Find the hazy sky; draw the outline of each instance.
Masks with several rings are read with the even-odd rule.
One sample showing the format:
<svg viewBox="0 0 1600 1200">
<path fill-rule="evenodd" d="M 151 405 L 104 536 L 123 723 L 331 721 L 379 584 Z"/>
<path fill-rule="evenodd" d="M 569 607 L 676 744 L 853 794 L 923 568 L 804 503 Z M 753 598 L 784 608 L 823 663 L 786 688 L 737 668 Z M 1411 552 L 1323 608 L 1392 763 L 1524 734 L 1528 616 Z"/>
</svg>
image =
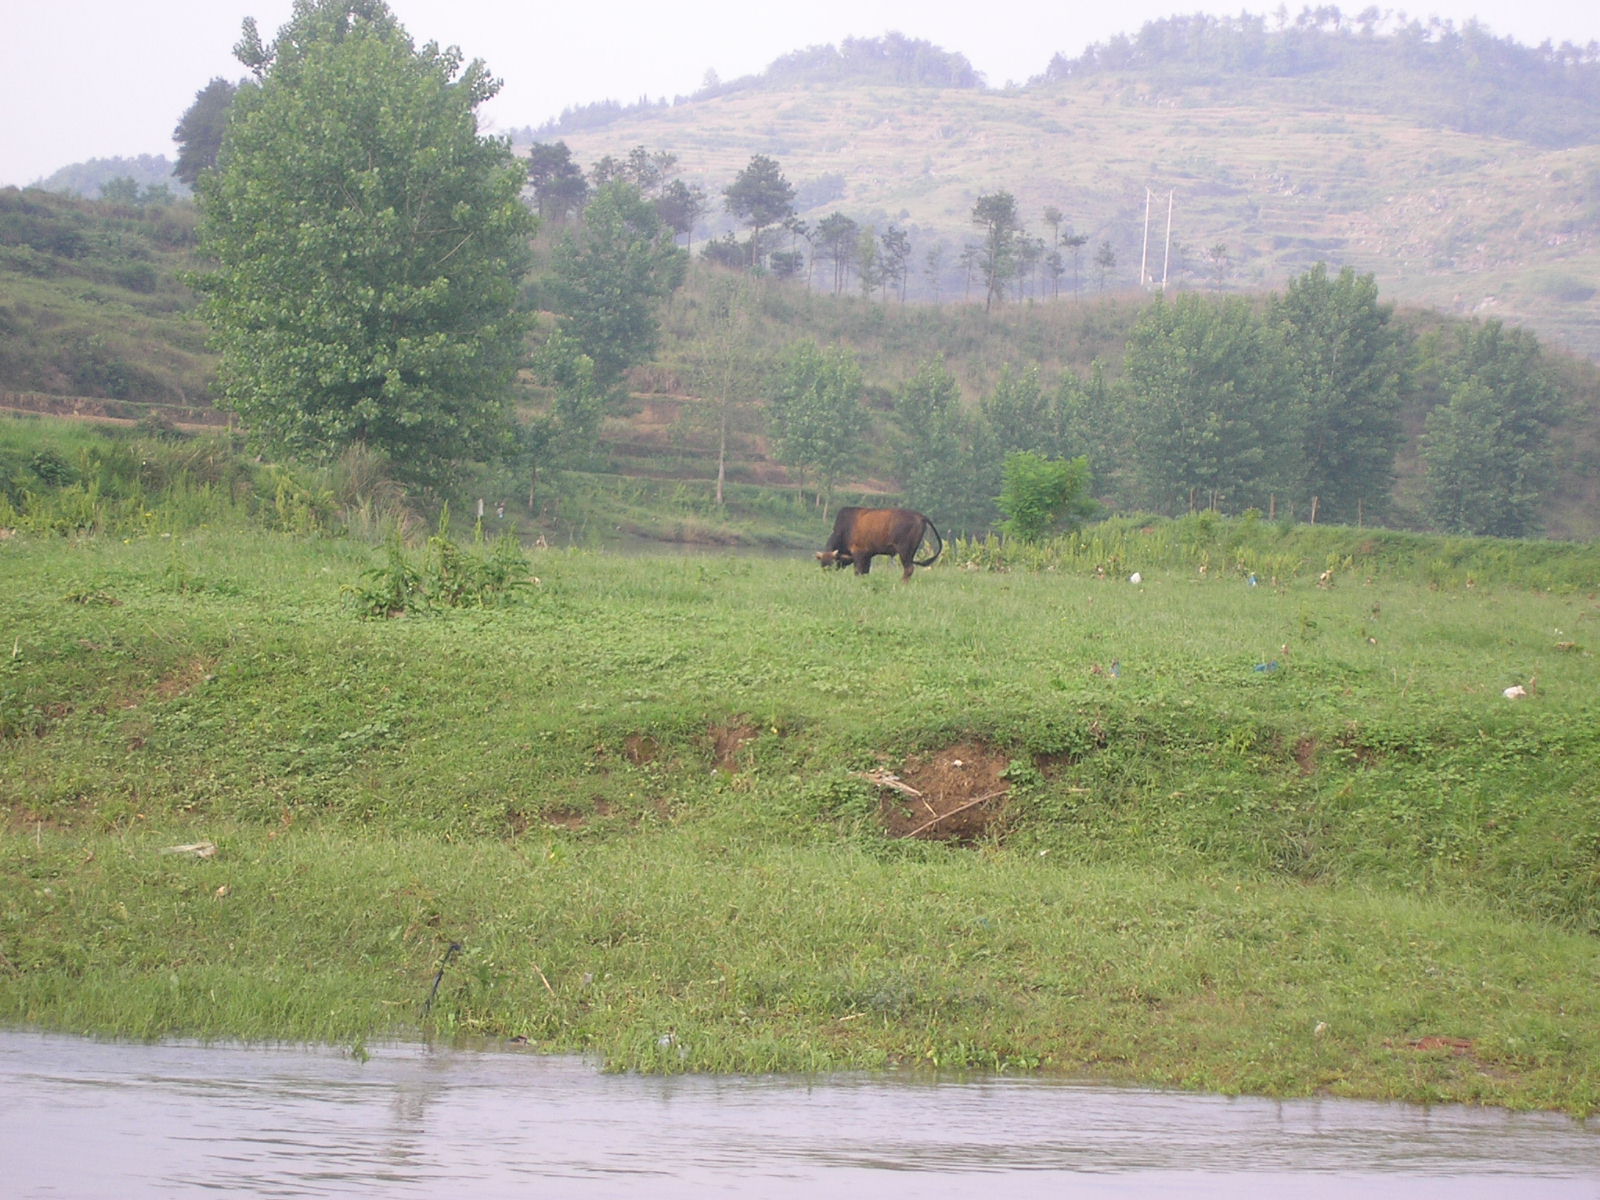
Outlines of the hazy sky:
<svg viewBox="0 0 1600 1200">
<path fill-rule="evenodd" d="M 462 0 L 389 0 L 390 6 L 415 41 L 458 45 L 469 58 L 483 58 L 505 88 L 482 112 L 492 129 L 538 125 L 573 104 L 689 94 L 700 87 L 709 69 L 725 80 L 756 72 L 792 49 L 897 31 L 962 54 L 995 86 L 1039 74 L 1057 50 L 1071 56 L 1118 33 L 1133 33 L 1147 20 L 1197 11 L 1270 13 L 1278 3 L 1221 4 L 1215 0 L 1124 0 L 1120 3 L 1040 5 L 1037 0 L 814 0 L 765 5 L 728 1 L 604 0 L 597 4 Z M 288 17 L 292 0 L 163 0 L 147 5 L 121 0 L 14 0 L 0 24 L 0 186 L 28 184 L 67 164 L 89 158 L 174 153 L 170 132 L 197 92 L 214 75 L 236 80 L 244 71 L 231 54 L 245 16 L 254 16 L 267 40 Z M 1600 40 L 1600 9 L 1593 0 L 1434 0 L 1414 8 L 1391 6 L 1420 19 L 1437 14 L 1458 24 L 1475 17 L 1496 34 L 1527 43 Z M 1366 7 L 1362 0 L 1337 4 L 1349 16 Z"/>
</svg>

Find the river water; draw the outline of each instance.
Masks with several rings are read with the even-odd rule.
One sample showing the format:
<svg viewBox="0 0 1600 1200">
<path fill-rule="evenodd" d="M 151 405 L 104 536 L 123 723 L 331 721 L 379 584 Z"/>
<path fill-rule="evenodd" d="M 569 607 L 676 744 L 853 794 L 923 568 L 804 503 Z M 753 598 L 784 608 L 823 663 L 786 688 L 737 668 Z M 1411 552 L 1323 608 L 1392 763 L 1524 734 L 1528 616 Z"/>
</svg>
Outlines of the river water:
<svg viewBox="0 0 1600 1200">
<path fill-rule="evenodd" d="M 1438 1200 L 1600 1198 L 1600 1126 L 1550 1115 L 1316 1099 L 1276 1102 L 1025 1079 L 938 1081 L 856 1074 L 815 1079 L 604 1075 L 586 1060 L 507 1050 L 463 1051 L 404 1044 L 374 1047 L 367 1062 L 326 1048 L 104 1042 L 22 1032 L 0 1032 L 0 1194 L 10 1197 L 320 1196 L 646 1198 L 870 1196 L 875 1200 L 921 1197 L 1173 1197 Z"/>
</svg>

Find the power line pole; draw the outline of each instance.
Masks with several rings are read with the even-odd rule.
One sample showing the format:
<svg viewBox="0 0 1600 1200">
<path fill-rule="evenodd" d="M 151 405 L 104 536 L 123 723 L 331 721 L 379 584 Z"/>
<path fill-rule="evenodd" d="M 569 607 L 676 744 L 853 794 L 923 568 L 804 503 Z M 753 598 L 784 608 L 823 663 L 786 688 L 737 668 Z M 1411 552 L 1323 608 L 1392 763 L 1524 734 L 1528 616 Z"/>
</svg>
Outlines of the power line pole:
<svg viewBox="0 0 1600 1200">
<path fill-rule="evenodd" d="M 1148 256 L 1151 208 L 1154 192 L 1147 186 L 1146 196 L 1140 278 L 1141 287 L 1147 287 L 1155 281 L 1148 270 Z M 1169 190 L 1163 273 L 1161 280 L 1161 291 L 1166 291 L 1169 275 L 1174 197 L 1174 190 Z"/>
</svg>

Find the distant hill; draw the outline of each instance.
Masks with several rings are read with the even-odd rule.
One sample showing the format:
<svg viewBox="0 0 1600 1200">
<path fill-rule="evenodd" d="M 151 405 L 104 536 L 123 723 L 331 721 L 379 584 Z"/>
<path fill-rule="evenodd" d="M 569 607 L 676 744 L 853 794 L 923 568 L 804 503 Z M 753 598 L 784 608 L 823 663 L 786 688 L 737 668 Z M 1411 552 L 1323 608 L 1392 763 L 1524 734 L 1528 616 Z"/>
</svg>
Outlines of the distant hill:
<svg viewBox="0 0 1600 1200">
<path fill-rule="evenodd" d="M 1279 30 L 1258 19 L 1173 18 L 1049 66 L 1025 87 L 996 91 L 957 71 L 940 84 L 884 65 L 920 59 L 948 67 L 964 60 L 906 38 L 872 54 L 872 41 L 830 54 L 814 49 L 781 59 L 761 75 L 661 104 L 595 106 L 532 135 L 565 141 L 584 165 L 640 146 L 676 155 L 682 179 L 703 187 L 713 204 L 694 238 L 717 237 L 734 227 L 719 205 L 722 191 L 755 153 L 773 156 L 796 188 L 806 223 L 839 212 L 881 233 L 892 223 L 912 237 L 912 299 L 959 298 L 968 286 L 960 252 L 978 238 L 970 213 L 980 194 L 1010 191 L 1032 235 L 1055 237 L 1044 211 L 1059 208 L 1067 229 L 1088 239 L 1064 281 L 1033 280 L 1027 294 L 1101 290 L 1091 262 L 1102 245 L 1116 258 L 1103 283 L 1108 292 L 1166 279 L 1171 286 L 1245 291 L 1275 287 L 1319 260 L 1375 274 L 1386 297 L 1459 315 L 1490 314 L 1532 327 L 1547 340 L 1600 359 L 1600 52 L 1594 47 L 1524 48 L 1473 25 L 1368 22 L 1321 9 Z M 1173 242 L 1165 241 L 1169 194 Z"/>
<path fill-rule="evenodd" d="M 1549 147 L 1574 147 L 1600 142 L 1600 49 L 1596 45 L 1529 48 L 1495 35 L 1473 20 L 1458 28 L 1449 21 L 1422 21 L 1381 16 L 1375 7 L 1349 19 L 1335 8 L 1304 9 L 1295 21 L 1269 26 L 1266 18 L 1245 14 L 1233 19 L 1196 14 L 1150 22 L 1135 34 L 1090 47 L 1075 60 L 1056 55 L 1035 84 L 1134 71 L 1173 85 L 1226 87 L 1235 82 L 1275 80 L 1284 94 L 1346 110 L 1381 113 L 1467 133 L 1506 138 Z"/>
<path fill-rule="evenodd" d="M 172 175 L 173 164 L 165 156 L 140 155 L 133 157 L 95 158 L 62 167 L 30 186 L 46 191 L 75 195 L 91 199 L 101 198 L 105 185 L 115 180 L 132 180 L 142 190 L 168 188 L 174 197 L 187 196 L 191 190 Z"/>
</svg>

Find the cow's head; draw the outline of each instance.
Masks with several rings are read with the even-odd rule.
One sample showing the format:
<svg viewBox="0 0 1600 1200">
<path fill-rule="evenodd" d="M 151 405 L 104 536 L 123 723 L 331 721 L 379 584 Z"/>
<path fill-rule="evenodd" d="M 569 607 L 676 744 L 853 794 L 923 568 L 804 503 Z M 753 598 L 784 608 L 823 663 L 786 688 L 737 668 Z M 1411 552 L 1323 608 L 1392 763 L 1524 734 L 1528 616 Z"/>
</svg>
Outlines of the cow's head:
<svg viewBox="0 0 1600 1200">
<path fill-rule="evenodd" d="M 831 549 L 817 552 L 815 556 L 824 569 L 830 566 L 842 568 L 852 563 L 853 559 L 847 552 Z"/>
</svg>

